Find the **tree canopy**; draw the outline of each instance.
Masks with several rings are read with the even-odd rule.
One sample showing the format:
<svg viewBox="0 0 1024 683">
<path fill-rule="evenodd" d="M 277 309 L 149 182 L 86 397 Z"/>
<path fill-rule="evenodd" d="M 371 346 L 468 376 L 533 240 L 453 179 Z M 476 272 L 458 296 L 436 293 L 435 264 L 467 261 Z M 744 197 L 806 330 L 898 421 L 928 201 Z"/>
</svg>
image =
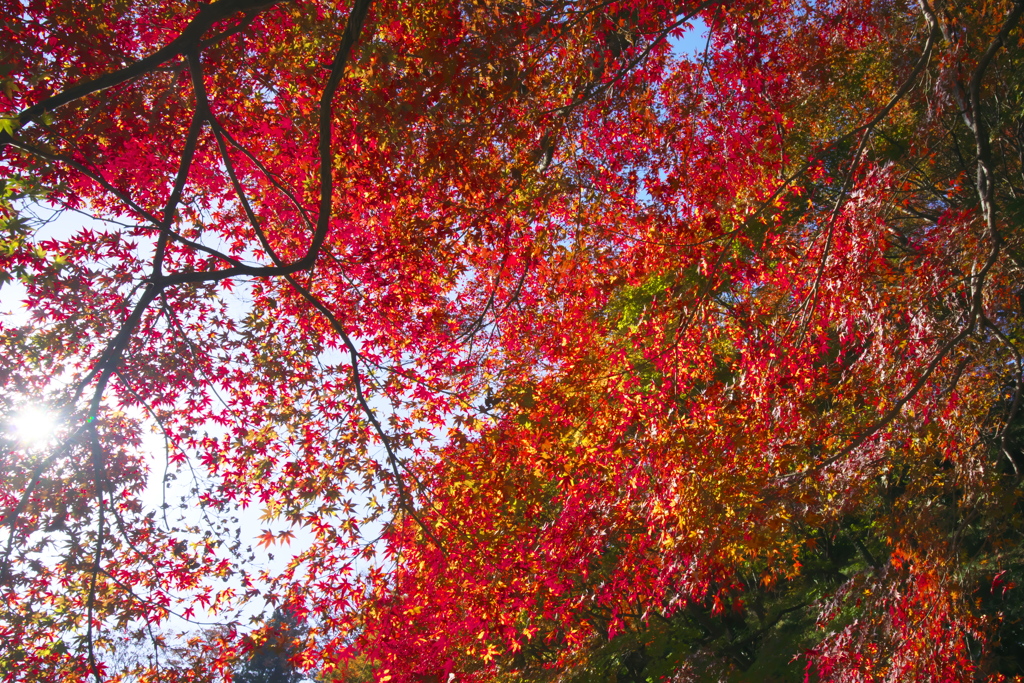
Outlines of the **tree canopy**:
<svg viewBox="0 0 1024 683">
<path fill-rule="evenodd" d="M 6 681 L 223 681 L 275 636 L 252 612 L 267 606 L 306 626 L 289 642 L 290 666 L 335 681 L 1002 681 L 1024 676 L 1024 513 L 1021 478 L 1024 461 L 1024 2 L 1005 0 L 618 1 L 614 0 L 214 0 L 0 0 L 0 262 L 4 287 L 23 287 L 28 321 L 0 321 L 0 414 L 12 426 L 25 409 L 47 410 L 60 424 L 50 441 L 32 444 L 6 431 L 1 444 L 0 671 Z M 70 231 L 42 226 L 32 206 L 86 216 Z M 281 571 L 251 564 L 303 536 Z M 264 514 L 258 532 L 238 520 L 249 506 Z M 699 50 L 680 50 L 679 39 L 707 29 Z"/>
</svg>

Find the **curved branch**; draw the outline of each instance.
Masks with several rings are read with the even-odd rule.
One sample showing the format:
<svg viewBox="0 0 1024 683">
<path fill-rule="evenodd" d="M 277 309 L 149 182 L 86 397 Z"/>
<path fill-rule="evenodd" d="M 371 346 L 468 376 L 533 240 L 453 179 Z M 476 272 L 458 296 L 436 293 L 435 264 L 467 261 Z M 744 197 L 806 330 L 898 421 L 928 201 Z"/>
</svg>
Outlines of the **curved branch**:
<svg viewBox="0 0 1024 683">
<path fill-rule="evenodd" d="M 174 40 L 150 55 L 118 70 L 70 87 L 24 110 L 17 115 L 14 126 L 15 132 L 36 120 L 46 112 L 54 110 L 77 100 L 139 77 L 155 69 L 173 58 L 183 55 L 190 48 L 198 43 L 209 29 L 218 22 L 238 12 L 256 14 L 276 4 L 280 0 L 218 0 L 210 4 L 202 5 L 198 13 Z M 0 132 L 0 147 L 13 142 L 13 135 L 6 132 Z M 226 30 L 215 38 L 220 40 L 232 33 Z"/>
</svg>

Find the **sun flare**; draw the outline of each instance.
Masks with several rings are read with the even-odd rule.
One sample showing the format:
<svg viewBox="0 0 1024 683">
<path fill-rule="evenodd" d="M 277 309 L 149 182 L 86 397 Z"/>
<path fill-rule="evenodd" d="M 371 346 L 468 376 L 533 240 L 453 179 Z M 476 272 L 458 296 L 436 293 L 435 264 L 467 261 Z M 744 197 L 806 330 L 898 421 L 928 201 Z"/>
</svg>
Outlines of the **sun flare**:
<svg viewBox="0 0 1024 683">
<path fill-rule="evenodd" d="M 26 406 L 17 413 L 11 423 L 10 428 L 14 437 L 21 445 L 32 448 L 43 446 L 53 438 L 58 425 L 56 415 L 46 409 L 36 406 Z"/>
</svg>

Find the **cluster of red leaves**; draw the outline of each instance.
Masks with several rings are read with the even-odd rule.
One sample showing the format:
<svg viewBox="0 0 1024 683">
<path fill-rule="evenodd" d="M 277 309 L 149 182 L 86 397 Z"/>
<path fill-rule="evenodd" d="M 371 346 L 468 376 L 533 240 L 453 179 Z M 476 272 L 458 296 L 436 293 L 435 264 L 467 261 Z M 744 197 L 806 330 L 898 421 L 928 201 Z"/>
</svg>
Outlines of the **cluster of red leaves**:
<svg viewBox="0 0 1024 683">
<path fill-rule="evenodd" d="M 378 681 L 611 678 L 607 642 L 634 656 L 631 676 L 756 670 L 756 645 L 779 633 L 785 614 L 808 614 L 816 625 L 797 642 L 798 669 L 822 680 L 964 680 L 1011 671 L 999 658 L 1011 612 L 993 581 L 1024 562 L 1016 548 L 1021 386 L 1021 123 L 1022 3 L 1003 1 L 977 8 L 876 0 L 767 3 L 356 0 L 354 6 L 314 1 L 120 2 L 3 0 L 0 157 L 6 185 L 0 260 L 26 289 L 31 323 L 0 328 L 2 409 L 12 416 L 25 401 L 47 401 L 64 421 L 58 440 L 45 452 L 4 442 L 0 462 L 4 534 L 0 670 L 8 680 L 214 677 L 260 638 L 239 635 L 237 610 L 251 600 L 285 604 L 309 628 L 298 664 L 342 679 L 357 656 Z M 311 539 L 280 574 L 255 571 L 233 511 L 254 504 Z M 33 239 L 19 198 L 37 187 L 51 206 L 109 220 L 106 226 Z M 187 642 L 164 633 L 180 618 L 205 621 L 207 613 L 227 625 Z M 181 505 L 156 504 L 146 482 L 158 471 L 188 481 L 171 487 Z M 166 464 L 140 452 L 141 425 L 154 425 L 166 443 Z M 673 47 L 697 19 L 708 28 L 707 46 L 690 56 Z M 654 656 L 661 622 L 685 648 Z M 849 538 L 860 559 L 840 562 L 826 547 Z M 257 547 L 274 548 L 296 534 L 262 529 Z M 832 563 L 819 582 L 805 564 L 826 555 Z"/>
</svg>

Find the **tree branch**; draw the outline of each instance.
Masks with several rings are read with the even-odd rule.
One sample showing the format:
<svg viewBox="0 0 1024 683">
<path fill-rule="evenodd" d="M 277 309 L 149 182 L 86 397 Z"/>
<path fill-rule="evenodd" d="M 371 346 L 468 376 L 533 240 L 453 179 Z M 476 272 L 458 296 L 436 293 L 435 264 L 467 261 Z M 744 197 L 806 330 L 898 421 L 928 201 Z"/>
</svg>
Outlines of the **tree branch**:
<svg viewBox="0 0 1024 683">
<path fill-rule="evenodd" d="M 17 115 L 14 127 L 14 133 L 36 120 L 43 114 L 90 95 L 142 76 L 170 60 L 183 54 L 198 43 L 202 37 L 214 24 L 238 12 L 258 13 L 275 5 L 280 0 L 218 0 L 210 4 L 202 5 L 198 13 L 174 40 L 150 55 L 118 70 L 70 87 L 24 110 Z M 13 142 L 13 135 L 0 131 L 0 147 Z M 225 32 L 216 37 L 218 41 L 231 32 Z"/>
</svg>

